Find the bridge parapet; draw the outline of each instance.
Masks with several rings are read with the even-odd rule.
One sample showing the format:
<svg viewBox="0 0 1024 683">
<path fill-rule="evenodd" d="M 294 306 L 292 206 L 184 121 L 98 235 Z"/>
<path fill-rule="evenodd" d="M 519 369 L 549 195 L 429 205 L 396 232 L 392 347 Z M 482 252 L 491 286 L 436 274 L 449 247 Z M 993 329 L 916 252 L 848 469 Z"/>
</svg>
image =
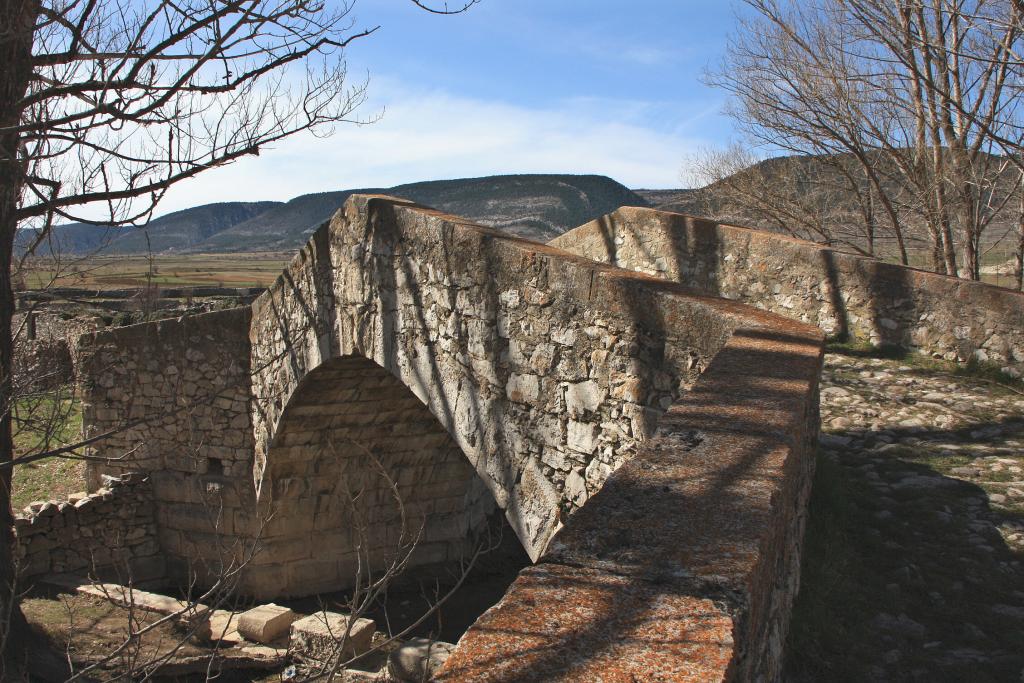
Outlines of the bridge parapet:
<svg viewBox="0 0 1024 683">
<path fill-rule="evenodd" d="M 599 275 L 609 269 L 400 201 L 358 196 L 314 237 L 282 278 L 254 305 L 253 332 L 256 444 L 270 445 L 279 411 L 307 371 L 332 356 L 363 355 L 398 377 L 430 410 L 456 441 L 507 512 L 524 545 L 536 559 L 563 513 L 570 513 L 599 488 L 606 474 L 634 454 L 636 441 L 649 437 L 659 416 L 724 343 L 733 321 L 708 314 L 699 303 L 687 300 L 677 305 L 676 326 L 666 326 L 657 288 L 632 286 Z M 517 486 L 532 493 L 514 493 Z"/>
<path fill-rule="evenodd" d="M 713 222 L 692 216 L 635 207 L 625 207 L 556 238 L 551 244 L 574 254 L 681 283 L 700 292 L 732 299 L 818 326 L 830 336 L 913 350 L 948 360 L 964 362 L 973 359 L 993 363 L 1014 374 L 1024 373 L 1024 293 L 893 264 L 779 234 Z"/>
</svg>

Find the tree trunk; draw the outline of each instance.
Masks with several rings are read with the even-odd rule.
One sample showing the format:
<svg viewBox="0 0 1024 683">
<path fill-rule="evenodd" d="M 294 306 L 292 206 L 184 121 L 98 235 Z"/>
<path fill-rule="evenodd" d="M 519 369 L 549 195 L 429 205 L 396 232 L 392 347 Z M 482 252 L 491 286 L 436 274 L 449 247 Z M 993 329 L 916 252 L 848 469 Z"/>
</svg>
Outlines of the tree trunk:
<svg viewBox="0 0 1024 683">
<path fill-rule="evenodd" d="M 951 225 L 950 213 L 947 202 L 948 197 L 943 186 L 944 163 L 941 150 L 933 150 L 935 168 L 939 169 L 934 175 L 933 181 L 935 185 L 934 189 L 935 209 L 939 241 L 941 247 L 943 260 L 943 272 L 954 277 L 958 276 L 955 242 Z"/>
<path fill-rule="evenodd" d="M 963 267 L 964 271 L 962 275 L 967 279 L 978 280 L 980 275 L 980 269 L 977 236 L 966 230 L 964 236 L 964 252 Z"/>
<path fill-rule="evenodd" d="M 941 274 L 947 274 L 945 260 L 943 250 L 943 242 L 941 230 L 938 219 L 933 207 L 926 207 L 924 218 L 925 225 L 931 245 L 930 254 L 932 271 Z"/>
<path fill-rule="evenodd" d="M 10 496 L 12 468 L 7 464 L 13 460 L 12 419 L 13 358 L 12 325 L 15 304 L 12 282 L 12 251 L 18 223 L 17 212 L 24 171 L 19 155 L 20 136 L 15 133 L 0 134 L 0 620 L 0 635 L 3 651 L 1 680 L 19 680 L 19 670 L 24 670 L 27 646 L 28 628 L 18 605 L 14 556 L 14 532 Z M 21 116 L 18 104 L 25 97 L 32 68 L 31 55 L 34 25 L 38 10 L 37 0 L 0 0 L 0 129 L 18 126 Z"/>
<path fill-rule="evenodd" d="M 1018 242 L 1016 252 L 1015 274 L 1016 280 L 1016 288 L 1020 291 L 1024 291 L 1024 211 L 1021 212 L 1018 223 Z"/>
</svg>

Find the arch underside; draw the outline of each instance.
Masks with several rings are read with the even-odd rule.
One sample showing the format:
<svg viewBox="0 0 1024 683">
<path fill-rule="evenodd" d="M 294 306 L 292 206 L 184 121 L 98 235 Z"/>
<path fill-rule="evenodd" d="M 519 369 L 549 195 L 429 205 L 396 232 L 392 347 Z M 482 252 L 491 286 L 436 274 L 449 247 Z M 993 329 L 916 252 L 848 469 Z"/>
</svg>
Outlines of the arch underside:
<svg viewBox="0 0 1024 683">
<path fill-rule="evenodd" d="M 307 374 L 288 401 L 268 452 L 263 484 L 272 493 L 265 506 L 272 514 L 262 533 L 261 548 L 246 576 L 247 593 L 275 595 L 299 595 L 349 588 L 360 571 L 378 573 L 408 554 L 408 567 L 452 565 L 471 555 L 496 508 L 495 500 L 456 443 L 429 410 L 405 385 L 377 364 L 361 356 L 346 356 L 329 360 Z"/>
</svg>

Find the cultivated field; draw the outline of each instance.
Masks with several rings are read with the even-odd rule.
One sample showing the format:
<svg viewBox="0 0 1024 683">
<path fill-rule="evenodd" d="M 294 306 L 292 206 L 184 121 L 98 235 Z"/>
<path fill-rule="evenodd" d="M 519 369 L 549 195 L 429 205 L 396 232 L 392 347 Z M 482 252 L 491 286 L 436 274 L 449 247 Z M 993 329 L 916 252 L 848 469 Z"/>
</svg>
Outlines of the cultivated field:
<svg viewBox="0 0 1024 683">
<path fill-rule="evenodd" d="M 292 257 L 293 253 L 260 252 L 231 254 L 194 254 L 142 256 L 104 257 L 97 256 L 69 263 L 57 263 L 41 260 L 34 261 L 22 272 L 26 289 L 38 289 L 48 286 L 105 289 L 141 287 L 149 284 L 168 287 L 211 286 L 236 287 L 251 287 L 266 286 L 272 283 Z"/>
</svg>

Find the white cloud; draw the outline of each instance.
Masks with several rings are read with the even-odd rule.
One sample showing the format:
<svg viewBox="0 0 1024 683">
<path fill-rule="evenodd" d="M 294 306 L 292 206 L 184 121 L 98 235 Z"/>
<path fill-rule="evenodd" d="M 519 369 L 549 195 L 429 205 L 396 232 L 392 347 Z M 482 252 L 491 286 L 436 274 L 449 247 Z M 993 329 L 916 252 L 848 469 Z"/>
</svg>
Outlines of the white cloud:
<svg viewBox="0 0 1024 683">
<path fill-rule="evenodd" d="M 672 63 L 680 60 L 679 51 L 641 45 L 625 47 L 621 52 L 618 53 L 620 58 L 626 61 L 643 66 L 658 66 Z"/>
<path fill-rule="evenodd" d="M 708 141 L 690 133 L 711 110 L 686 117 L 686 123 L 672 128 L 653 125 L 672 116 L 656 103 L 622 102 L 592 98 L 554 102 L 541 109 L 457 96 L 440 91 L 378 81 L 370 84 L 376 102 L 388 102 L 383 120 L 368 126 L 339 125 L 331 138 L 297 137 L 233 165 L 204 173 L 201 177 L 173 188 L 162 203 L 160 213 L 217 201 L 287 200 L 299 194 L 362 187 L 383 187 L 415 181 L 512 173 L 590 173 L 607 175 L 631 187 L 679 187 L 683 158 Z M 376 111 L 370 106 L 362 111 L 365 117 Z M 679 111 L 676 123 L 685 119 Z"/>
</svg>

